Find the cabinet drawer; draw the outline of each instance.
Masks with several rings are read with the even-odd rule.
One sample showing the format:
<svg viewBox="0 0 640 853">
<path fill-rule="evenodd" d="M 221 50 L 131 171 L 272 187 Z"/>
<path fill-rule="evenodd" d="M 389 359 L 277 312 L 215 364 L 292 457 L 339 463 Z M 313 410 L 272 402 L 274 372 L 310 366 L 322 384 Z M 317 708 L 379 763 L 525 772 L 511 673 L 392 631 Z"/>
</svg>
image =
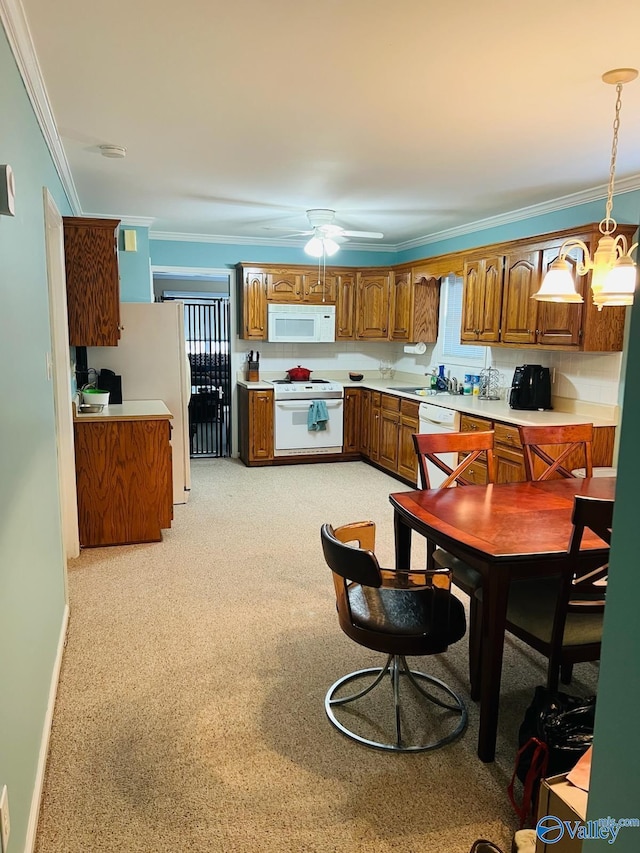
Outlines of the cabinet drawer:
<svg viewBox="0 0 640 853">
<path fill-rule="evenodd" d="M 486 431 L 492 429 L 492 421 L 464 414 L 461 417 L 461 431 Z"/>
<path fill-rule="evenodd" d="M 500 444 L 521 449 L 522 447 L 519 435 L 519 431 L 517 426 L 496 422 L 494 427 L 495 431 L 494 440 L 496 444 Z"/>
<path fill-rule="evenodd" d="M 396 412 L 396 413 L 400 411 L 400 398 L 396 396 L 386 394 L 382 394 L 381 404 L 381 408 L 386 411 L 391 412 Z"/>
<path fill-rule="evenodd" d="M 371 391 L 371 403 L 372 407 L 380 407 L 381 403 L 382 393 L 377 391 Z"/>
<path fill-rule="evenodd" d="M 412 418 L 418 419 L 419 407 L 419 403 L 409 400 L 400 397 L 400 411 L 402 415 Z"/>
<path fill-rule="evenodd" d="M 482 485 L 486 485 L 487 481 L 487 468 L 486 463 L 482 456 L 466 469 L 463 475 L 464 477 L 474 484 Z M 466 455 L 467 454 L 459 454 L 459 461 L 463 461 Z"/>
</svg>

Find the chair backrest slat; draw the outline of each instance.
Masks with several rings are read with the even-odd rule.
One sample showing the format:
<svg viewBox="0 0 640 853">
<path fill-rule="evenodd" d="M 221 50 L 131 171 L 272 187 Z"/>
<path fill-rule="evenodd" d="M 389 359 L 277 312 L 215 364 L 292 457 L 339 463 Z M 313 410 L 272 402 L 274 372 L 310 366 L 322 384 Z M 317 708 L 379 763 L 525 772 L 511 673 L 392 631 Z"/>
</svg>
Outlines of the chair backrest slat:
<svg viewBox="0 0 640 853">
<path fill-rule="evenodd" d="M 481 454 L 485 454 L 487 469 L 487 482 L 494 483 L 496 479 L 496 462 L 493 449 L 494 445 L 494 430 L 478 432 L 454 432 L 413 434 L 413 440 L 419 465 L 421 487 L 427 489 L 432 487 L 429 476 L 428 461 L 445 474 L 445 479 L 438 488 L 447 488 L 453 485 L 463 486 L 473 484 L 464 474 L 473 463 L 477 461 Z M 457 457 L 457 464 L 454 468 L 442 459 L 442 454 L 467 454 L 462 460 Z"/>
<path fill-rule="evenodd" d="M 526 477 L 528 481 L 553 479 L 558 477 L 573 478 L 572 469 L 583 467 L 587 477 L 593 476 L 592 446 L 593 438 L 593 423 L 553 426 L 519 426 L 519 432 L 523 450 Z M 564 464 L 571 459 L 571 469 Z"/>
</svg>

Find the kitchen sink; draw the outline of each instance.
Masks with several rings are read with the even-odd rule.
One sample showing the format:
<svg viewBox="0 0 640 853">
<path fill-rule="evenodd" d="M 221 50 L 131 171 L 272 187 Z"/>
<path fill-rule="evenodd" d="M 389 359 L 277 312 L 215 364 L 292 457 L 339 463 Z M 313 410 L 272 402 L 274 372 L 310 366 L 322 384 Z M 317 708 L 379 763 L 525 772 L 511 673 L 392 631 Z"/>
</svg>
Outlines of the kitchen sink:
<svg viewBox="0 0 640 853">
<path fill-rule="evenodd" d="M 414 387 L 416 386 L 399 386 L 397 387 L 389 387 L 388 390 L 414 394 L 422 396 L 426 396 L 432 390 L 426 388 L 423 386 Z"/>
<path fill-rule="evenodd" d="M 389 387 L 388 391 L 396 391 L 411 394 L 418 396 L 439 396 L 443 395 L 446 396 L 453 395 L 453 392 L 445 391 L 440 391 L 422 386 L 414 387 L 416 386 L 400 386 L 396 387 Z"/>
</svg>

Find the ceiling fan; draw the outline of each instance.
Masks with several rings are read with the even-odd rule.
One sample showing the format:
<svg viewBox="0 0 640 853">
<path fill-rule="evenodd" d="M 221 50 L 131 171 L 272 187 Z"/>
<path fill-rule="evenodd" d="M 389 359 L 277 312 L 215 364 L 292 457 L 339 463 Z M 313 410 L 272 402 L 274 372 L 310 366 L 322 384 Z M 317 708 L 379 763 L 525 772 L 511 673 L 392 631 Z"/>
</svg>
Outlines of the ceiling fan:
<svg viewBox="0 0 640 853">
<path fill-rule="evenodd" d="M 314 257 L 330 256 L 336 253 L 340 247 L 339 243 L 346 238 L 353 237 L 372 239 L 379 239 L 385 236 L 381 232 L 350 230 L 337 225 L 334 221 L 336 213 L 333 209 L 308 209 L 306 213 L 309 223 L 310 229 L 290 232 L 289 236 L 306 236 L 310 237 L 304 248 L 307 253 Z"/>
</svg>

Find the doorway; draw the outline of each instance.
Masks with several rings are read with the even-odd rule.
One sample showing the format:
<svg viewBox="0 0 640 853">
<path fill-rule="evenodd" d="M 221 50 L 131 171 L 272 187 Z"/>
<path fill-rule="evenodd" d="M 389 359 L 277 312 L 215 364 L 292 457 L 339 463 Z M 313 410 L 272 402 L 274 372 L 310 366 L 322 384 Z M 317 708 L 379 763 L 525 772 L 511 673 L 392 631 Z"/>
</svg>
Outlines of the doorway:
<svg viewBox="0 0 640 853">
<path fill-rule="evenodd" d="M 158 301 L 177 300 L 184 304 L 185 345 L 190 371 L 189 442 L 191 458 L 216 458 L 232 456 L 231 366 L 230 357 L 231 335 L 230 300 L 229 296 L 230 284 L 229 275 L 195 273 L 190 275 L 181 269 L 179 277 L 166 271 L 153 273 L 154 298 Z"/>
</svg>

